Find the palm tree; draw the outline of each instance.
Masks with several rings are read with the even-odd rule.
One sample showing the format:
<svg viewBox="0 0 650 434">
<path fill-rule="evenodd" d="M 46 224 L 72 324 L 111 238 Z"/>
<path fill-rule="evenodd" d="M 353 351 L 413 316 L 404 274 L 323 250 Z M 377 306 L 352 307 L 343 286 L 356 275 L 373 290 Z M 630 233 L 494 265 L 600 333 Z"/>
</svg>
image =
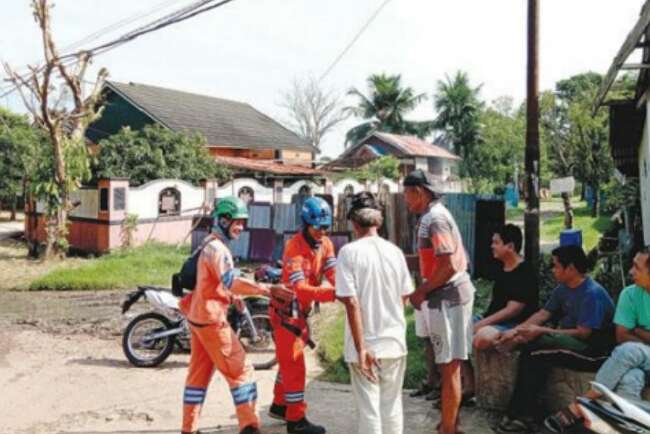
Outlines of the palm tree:
<svg viewBox="0 0 650 434">
<path fill-rule="evenodd" d="M 404 115 L 416 108 L 418 104 L 426 98 L 426 94 L 416 94 L 412 88 L 402 86 L 400 75 L 373 74 L 367 79 L 369 96 L 365 95 L 354 87 L 347 93 L 358 98 L 357 106 L 346 107 L 345 111 L 367 121 L 349 130 L 346 136 L 346 146 L 361 140 L 374 131 L 379 131 L 400 134 L 412 134 L 422 137 L 430 132 L 430 122 L 414 122 L 405 120 Z"/>
<path fill-rule="evenodd" d="M 483 107 L 479 94 L 482 86 L 471 87 L 468 76 L 465 72 L 458 71 L 453 78 L 447 75 L 445 80 L 437 82 L 437 90 L 434 96 L 434 107 L 438 115 L 432 126 L 441 132 L 441 139 L 445 142 L 450 144 L 454 152 L 466 159 L 470 155 L 473 148 L 480 140 L 480 114 Z"/>
</svg>

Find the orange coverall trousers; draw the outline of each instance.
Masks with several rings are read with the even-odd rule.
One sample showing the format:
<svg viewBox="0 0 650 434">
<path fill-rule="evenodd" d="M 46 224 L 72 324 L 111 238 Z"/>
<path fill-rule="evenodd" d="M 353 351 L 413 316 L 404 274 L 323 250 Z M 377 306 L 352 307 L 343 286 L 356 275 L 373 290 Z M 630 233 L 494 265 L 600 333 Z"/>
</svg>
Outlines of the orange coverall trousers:
<svg viewBox="0 0 650 434">
<path fill-rule="evenodd" d="M 273 327 L 276 346 L 276 352 L 279 368 L 274 389 L 274 398 L 273 403 L 277 405 L 286 406 L 286 421 L 298 421 L 306 416 L 307 405 L 304 399 L 304 394 L 306 378 L 306 371 L 304 353 L 304 340 L 282 326 L 280 317 L 271 307 L 271 322 Z M 290 319 L 290 323 L 297 326 L 306 331 L 302 319 Z"/>
<path fill-rule="evenodd" d="M 260 423 L 256 408 L 257 391 L 256 383 L 252 381 L 253 368 L 246 360 L 245 351 L 227 322 L 224 326 L 210 325 L 202 327 L 191 326 L 191 356 L 184 394 L 183 419 L 182 430 L 186 432 L 195 432 L 198 428 L 198 421 L 208 386 L 216 368 L 223 376 L 229 385 L 235 406 L 240 430 L 250 425 L 259 427 Z"/>
</svg>

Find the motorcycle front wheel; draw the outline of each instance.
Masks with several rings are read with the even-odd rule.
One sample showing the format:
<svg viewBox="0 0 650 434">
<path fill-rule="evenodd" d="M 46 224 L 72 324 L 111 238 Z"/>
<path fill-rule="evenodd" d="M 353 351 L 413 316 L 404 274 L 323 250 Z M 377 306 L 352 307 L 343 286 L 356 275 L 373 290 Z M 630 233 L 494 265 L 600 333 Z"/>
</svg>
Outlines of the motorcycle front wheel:
<svg viewBox="0 0 650 434">
<path fill-rule="evenodd" d="M 134 365 L 138 367 L 154 367 L 166 360 L 173 350 L 175 342 L 174 336 L 168 336 L 156 338 L 151 338 L 152 335 L 171 329 L 173 325 L 167 318 L 162 315 L 155 312 L 149 312 L 135 317 L 127 326 L 123 335 L 122 345 L 124 353 L 128 360 Z"/>
</svg>

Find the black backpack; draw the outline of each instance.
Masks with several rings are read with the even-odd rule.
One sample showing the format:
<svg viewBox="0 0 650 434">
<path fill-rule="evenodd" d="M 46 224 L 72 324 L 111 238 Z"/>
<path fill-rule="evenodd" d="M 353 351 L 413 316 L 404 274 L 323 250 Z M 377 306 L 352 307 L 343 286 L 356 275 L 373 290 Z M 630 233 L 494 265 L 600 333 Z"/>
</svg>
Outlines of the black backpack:
<svg viewBox="0 0 650 434">
<path fill-rule="evenodd" d="M 181 267 L 180 271 L 172 276 L 172 294 L 178 297 L 184 296 L 184 290 L 193 291 L 196 285 L 198 268 L 198 260 L 201 252 L 211 239 L 207 239 L 185 260 Z"/>
</svg>

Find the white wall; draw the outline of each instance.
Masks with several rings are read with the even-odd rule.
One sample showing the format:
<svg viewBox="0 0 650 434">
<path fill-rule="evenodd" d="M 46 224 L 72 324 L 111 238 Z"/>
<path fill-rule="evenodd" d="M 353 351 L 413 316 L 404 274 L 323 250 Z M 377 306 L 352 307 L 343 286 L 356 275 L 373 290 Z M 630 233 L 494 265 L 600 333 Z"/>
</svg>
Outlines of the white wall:
<svg viewBox="0 0 650 434">
<path fill-rule="evenodd" d="M 254 179 L 250 178 L 237 178 L 230 182 L 219 186 L 217 194 L 218 199 L 228 196 L 238 196 L 239 190 L 245 186 L 251 188 L 254 192 L 254 202 L 273 202 L 273 189 L 264 186 Z"/>
<path fill-rule="evenodd" d="M 181 195 L 181 215 L 191 216 L 199 213 L 204 200 L 204 189 L 201 187 L 196 187 L 189 183 L 181 180 L 167 179 L 163 179 L 150 182 L 138 187 L 133 187 L 129 189 L 127 200 L 127 214 L 137 214 L 139 219 L 158 218 L 158 205 L 159 195 L 162 190 L 172 187 L 177 189 Z"/>
<path fill-rule="evenodd" d="M 97 189 L 82 189 L 74 192 L 70 195 L 71 203 L 80 202 L 80 204 L 71 211 L 70 216 L 95 219 L 98 217 L 99 203 L 99 194 Z"/>
<path fill-rule="evenodd" d="M 288 186 L 283 187 L 282 199 L 282 203 L 291 203 L 291 199 L 294 194 L 298 194 L 301 187 L 305 185 L 310 185 L 312 194 L 324 194 L 325 190 L 324 186 L 309 181 L 303 180 L 298 181 Z"/>
<path fill-rule="evenodd" d="M 650 245 L 650 159 L 650 116 L 646 116 L 646 123 L 644 129 L 643 137 L 639 151 L 639 176 L 641 200 L 642 218 L 643 222 L 644 242 L 645 245 Z M 648 103 L 648 108 L 650 111 L 650 103 Z"/>
</svg>

